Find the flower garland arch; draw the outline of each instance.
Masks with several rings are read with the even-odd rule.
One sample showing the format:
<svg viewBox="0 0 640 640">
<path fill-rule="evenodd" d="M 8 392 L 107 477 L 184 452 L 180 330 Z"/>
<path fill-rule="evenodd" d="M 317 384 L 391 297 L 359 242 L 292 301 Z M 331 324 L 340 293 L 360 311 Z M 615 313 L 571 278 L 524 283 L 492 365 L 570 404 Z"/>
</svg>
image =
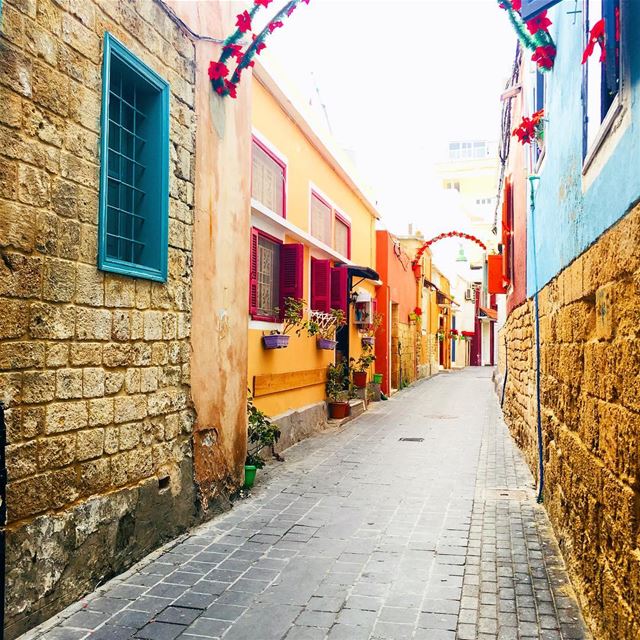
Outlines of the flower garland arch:
<svg viewBox="0 0 640 640">
<path fill-rule="evenodd" d="M 235 99 L 237 95 L 237 90 L 243 71 L 255 64 L 254 57 L 266 48 L 265 40 L 276 30 L 284 26 L 284 21 L 292 15 L 300 3 L 309 4 L 310 0 L 288 0 L 271 18 L 263 29 L 257 34 L 252 31 L 254 18 L 262 9 L 266 9 L 274 0 L 255 0 L 250 10 L 245 10 L 236 16 L 236 30 L 224 40 L 220 57 L 217 61 L 211 61 L 209 66 L 208 73 L 214 90 L 222 97 L 230 96 Z M 242 39 L 247 33 L 251 33 L 252 41 L 243 49 L 246 44 Z M 235 68 L 232 74 L 228 64 L 231 58 L 235 59 Z"/>
<path fill-rule="evenodd" d="M 413 261 L 413 265 L 417 265 L 425 251 L 433 244 L 444 239 L 456 237 L 474 242 L 486 251 L 487 249 L 486 245 L 479 239 L 473 235 L 457 231 L 452 231 L 450 232 L 442 233 L 425 242 L 420 248 L 416 254 L 416 256 Z"/>
</svg>

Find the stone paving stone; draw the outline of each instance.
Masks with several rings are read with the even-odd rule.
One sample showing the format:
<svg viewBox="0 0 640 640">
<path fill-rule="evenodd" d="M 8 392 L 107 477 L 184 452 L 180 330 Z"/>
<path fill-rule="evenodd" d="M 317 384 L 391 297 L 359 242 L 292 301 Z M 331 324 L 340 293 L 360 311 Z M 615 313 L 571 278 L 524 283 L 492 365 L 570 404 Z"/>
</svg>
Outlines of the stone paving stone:
<svg viewBox="0 0 640 640">
<path fill-rule="evenodd" d="M 501 419 L 487 369 L 473 368 L 423 381 L 389 399 L 340 430 L 329 430 L 288 450 L 286 463 L 266 466 L 250 498 L 236 503 L 233 510 L 165 547 L 73 608 L 69 608 L 33 638 L 48 640 L 121 640 L 138 631 L 139 638 L 162 640 L 178 632 L 180 640 L 216 638 L 227 640 L 358 640 L 363 639 L 500 640 L 536 638 L 543 640 L 588 640 L 580 614 L 543 508 L 535 503 L 532 478 Z M 399 437 L 422 437 L 422 443 L 400 442 Z M 81 629 L 71 626 L 75 619 L 86 625 Z"/>
</svg>

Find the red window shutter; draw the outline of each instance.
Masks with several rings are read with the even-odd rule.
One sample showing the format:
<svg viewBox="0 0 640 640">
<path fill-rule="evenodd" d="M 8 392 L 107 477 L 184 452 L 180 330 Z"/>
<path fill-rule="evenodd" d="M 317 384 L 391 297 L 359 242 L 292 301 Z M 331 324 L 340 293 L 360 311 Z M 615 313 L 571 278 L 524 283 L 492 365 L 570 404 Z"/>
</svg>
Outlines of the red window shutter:
<svg viewBox="0 0 640 640">
<path fill-rule="evenodd" d="M 348 282 L 348 272 L 346 267 L 333 267 L 331 270 L 331 308 L 340 309 L 346 313 L 347 313 Z"/>
<path fill-rule="evenodd" d="M 282 317 L 284 310 L 284 302 L 287 297 L 299 299 L 303 298 L 303 278 L 304 246 L 301 244 L 285 244 L 280 246 L 280 277 L 279 306 Z"/>
<path fill-rule="evenodd" d="M 513 223 L 513 200 L 511 179 L 506 178 L 503 197 L 502 224 L 502 242 L 503 246 L 502 253 L 502 272 L 505 279 L 508 283 L 512 278 L 512 267 L 511 263 L 512 257 L 513 231 L 512 227 Z"/>
<path fill-rule="evenodd" d="M 249 285 L 249 309 L 250 315 L 255 315 L 257 312 L 258 298 L 258 239 L 259 235 L 257 230 L 253 228 L 251 229 L 250 250 L 250 262 Z"/>
<path fill-rule="evenodd" d="M 331 268 L 330 261 L 326 260 L 320 260 L 312 258 L 311 265 L 311 309 L 328 313 L 331 308 Z"/>
</svg>

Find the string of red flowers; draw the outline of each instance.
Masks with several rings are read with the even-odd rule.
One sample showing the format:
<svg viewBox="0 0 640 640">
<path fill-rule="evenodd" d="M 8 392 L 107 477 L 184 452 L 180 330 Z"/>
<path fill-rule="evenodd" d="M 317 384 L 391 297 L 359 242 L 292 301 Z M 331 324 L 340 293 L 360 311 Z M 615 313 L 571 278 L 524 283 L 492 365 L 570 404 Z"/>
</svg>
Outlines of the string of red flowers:
<svg viewBox="0 0 640 640">
<path fill-rule="evenodd" d="M 600 62 L 605 62 L 606 58 L 605 35 L 605 19 L 603 18 L 595 23 L 590 31 L 588 43 L 583 53 L 582 64 L 586 63 L 588 59 L 594 52 L 597 43 L 601 48 Z"/>
<path fill-rule="evenodd" d="M 457 237 L 473 242 L 479 245 L 484 250 L 488 249 L 485 244 L 475 236 L 457 231 L 450 231 L 452 232 L 443 233 L 425 242 L 418 251 L 412 264 L 416 264 L 420 259 L 426 250 L 428 248 L 433 244 L 443 239 Z"/>
<path fill-rule="evenodd" d="M 290 0 L 269 20 L 264 28 L 256 35 L 252 30 L 253 21 L 258 11 L 269 6 L 273 0 L 255 0 L 250 10 L 245 10 L 236 16 L 236 30 L 225 39 L 219 60 L 210 62 L 208 74 L 215 91 L 222 97 L 229 96 L 233 98 L 237 98 L 237 88 L 244 70 L 254 66 L 255 62 L 253 58 L 261 53 L 266 47 L 265 41 L 275 30 L 284 26 L 284 21 L 292 15 L 301 1 L 308 5 L 311 0 Z M 251 33 L 252 40 L 248 47 L 243 51 L 242 37 L 249 32 Z M 227 63 L 233 57 L 236 62 L 236 66 L 229 79 L 231 71 Z"/>
<path fill-rule="evenodd" d="M 555 44 L 548 30 L 552 23 L 545 10 L 531 20 L 525 22 L 520 13 L 522 6 L 521 0 L 498 0 L 499 7 L 506 11 L 517 35 L 523 46 L 533 52 L 532 59 L 543 73 L 553 68 L 557 51 Z"/>
<path fill-rule="evenodd" d="M 543 136 L 544 116 L 544 109 L 542 109 L 532 114 L 531 118 L 524 116 L 519 126 L 514 130 L 512 135 L 517 137 L 519 141 L 522 145 L 529 144 L 535 140 Z"/>
</svg>

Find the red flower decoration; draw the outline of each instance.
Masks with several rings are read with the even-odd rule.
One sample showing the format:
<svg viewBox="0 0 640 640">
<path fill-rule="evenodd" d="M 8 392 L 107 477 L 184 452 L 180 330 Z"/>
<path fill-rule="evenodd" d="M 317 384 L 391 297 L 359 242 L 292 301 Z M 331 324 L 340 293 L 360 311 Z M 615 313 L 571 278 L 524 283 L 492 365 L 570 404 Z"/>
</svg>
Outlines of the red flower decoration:
<svg viewBox="0 0 640 640">
<path fill-rule="evenodd" d="M 422 311 L 421 307 L 415 307 L 414 310 L 414 312 L 416 316 L 420 316 L 422 315 Z"/>
<path fill-rule="evenodd" d="M 556 54 L 556 48 L 552 45 L 544 45 L 546 46 L 541 46 L 536 49 L 532 57 L 532 61 L 536 62 L 538 66 L 544 69 L 551 69 L 553 66 Z"/>
<path fill-rule="evenodd" d="M 243 56 L 242 49 L 241 45 L 235 44 L 224 45 L 223 51 L 232 57 L 236 58 L 239 63 Z"/>
<path fill-rule="evenodd" d="M 244 33 L 251 30 L 251 18 L 249 13 L 246 10 L 242 13 L 237 15 L 236 25 L 241 32 Z"/>
<path fill-rule="evenodd" d="M 596 22 L 590 32 L 588 43 L 583 53 L 582 64 L 585 64 L 590 56 L 594 53 L 595 45 L 600 44 L 601 52 L 600 62 L 604 62 L 606 59 L 606 49 L 604 45 L 605 33 L 605 20 L 602 19 Z"/>
<path fill-rule="evenodd" d="M 234 99 L 237 98 L 237 85 L 229 80 L 225 80 L 225 85 L 230 97 Z"/>
<path fill-rule="evenodd" d="M 287 11 L 287 16 L 290 17 L 296 9 L 297 5 L 292 5 Z"/>
<path fill-rule="evenodd" d="M 283 26 L 283 22 L 281 21 L 275 21 L 271 23 L 270 22 L 269 27 L 270 33 L 273 33 L 277 28 L 281 28 Z"/>
<path fill-rule="evenodd" d="M 258 6 L 262 6 L 266 8 L 268 7 L 268 5 L 274 0 L 254 0 L 254 4 Z"/>
<path fill-rule="evenodd" d="M 208 73 L 210 80 L 217 80 L 228 76 L 229 70 L 225 64 L 219 62 L 211 61 L 209 66 Z"/>
<path fill-rule="evenodd" d="M 260 55 L 261 51 L 265 49 L 266 48 L 266 44 L 262 41 L 257 44 L 255 49 L 256 55 Z M 253 37 L 254 42 L 256 39 L 255 33 Z"/>
<path fill-rule="evenodd" d="M 538 32 L 546 30 L 551 26 L 552 22 L 547 16 L 547 11 L 545 11 L 540 14 L 531 20 L 527 21 L 526 25 L 530 33 L 534 35 Z"/>
</svg>

